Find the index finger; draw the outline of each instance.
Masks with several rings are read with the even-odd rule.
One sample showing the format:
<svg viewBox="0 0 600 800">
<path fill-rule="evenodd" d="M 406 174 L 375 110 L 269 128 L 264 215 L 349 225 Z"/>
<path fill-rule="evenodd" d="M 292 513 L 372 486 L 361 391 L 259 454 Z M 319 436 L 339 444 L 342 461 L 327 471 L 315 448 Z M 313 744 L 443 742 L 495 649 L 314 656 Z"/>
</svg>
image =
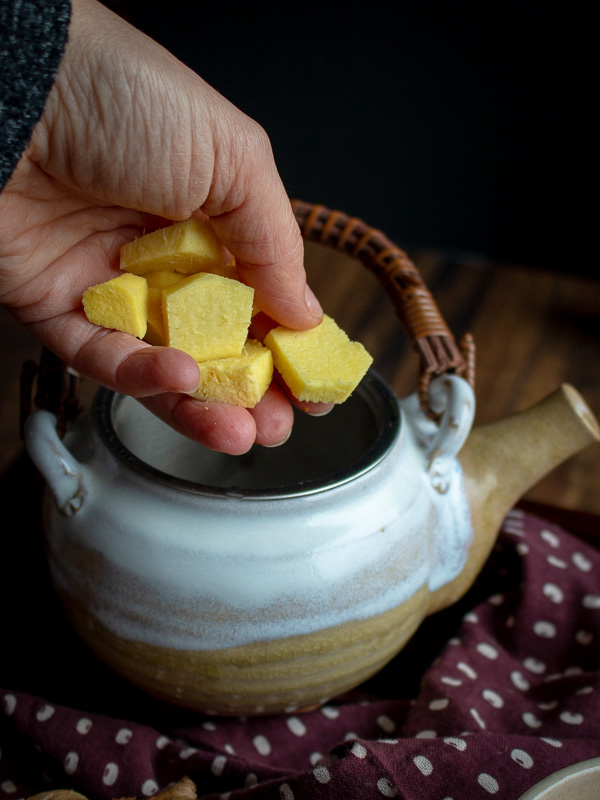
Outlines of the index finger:
<svg viewBox="0 0 600 800">
<path fill-rule="evenodd" d="M 256 301 L 261 310 L 281 325 L 299 330 L 315 327 L 322 319 L 322 309 L 306 282 L 303 240 L 290 203 L 276 168 L 269 140 L 259 126 L 246 118 L 237 135 L 238 147 L 231 146 L 219 149 L 216 155 L 214 175 L 225 175 L 229 191 L 217 183 L 213 185 L 202 210 L 208 214 L 212 227 L 228 251 L 235 257 L 237 270 L 242 280 L 255 289 Z"/>
</svg>

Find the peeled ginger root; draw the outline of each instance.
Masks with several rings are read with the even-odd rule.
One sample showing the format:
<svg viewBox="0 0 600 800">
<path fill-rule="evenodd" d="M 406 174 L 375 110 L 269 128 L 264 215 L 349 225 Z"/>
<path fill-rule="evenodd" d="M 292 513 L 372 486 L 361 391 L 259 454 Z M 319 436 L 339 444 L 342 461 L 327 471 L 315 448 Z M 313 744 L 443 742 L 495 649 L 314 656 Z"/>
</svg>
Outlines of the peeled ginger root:
<svg viewBox="0 0 600 800">
<path fill-rule="evenodd" d="M 89 288 L 83 295 L 83 304 L 85 313 L 89 321 L 102 327 L 114 329 L 128 333 L 138 338 L 142 338 L 146 335 L 147 323 L 148 285 L 144 278 L 131 274 L 125 274 Z"/>
<path fill-rule="evenodd" d="M 252 409 L 262 398 L 270 385 L 273 374 L 273 359 L 270 351 L 256 340 L 248 339 L 240 355 L 228 358 L 209 360 L 199 363 L 200 373 L 200 382 L 196 390 L 190 394 L 198 399 L 227 403 Z"/>
<path fill-rule="evenodd" d="M 201 219 L 190 218 L 142 236 L 124 245 L 120 251 L 120 268 L 125 271 L 139 275 L 144 275 L 157 270 L 169 270 L 187 274 L 203 271 L 223 262 L 223 247 L 208 223 Z"/>
<path fill-rule="evenodd" d="M 258 310 L 254 302 L 254 290 L 239 281 L 234 263 L 223 264 L 223 248 L 208 224 L 202 220 L 190 219 L 144 235 L 122 247 L 120 265 L 125 274 L 86 290 L 83 297 L 84 310 L 89 320 L 97 325 L 127 332 L 153 345 L 167 345 L 183 350 L 195 358 L 200 367 L 201 379 L 198 387 L 191 395 L 201 400 L 228 403 L 251 408 L 259 402 L 270 384 L 275 367 L 293 395 L 301 402 L 342 403 L 350 396 L 372 363 L 372 359 L 361 343 L 351 341 L 332 319 L 326 315 L 321 324 L 312 330 L 296 331 L 279 326 L 270 331 L 262 344 L 247 337 L 251 318 Z"/>
<path fill-rule="evenodd" d="M 275 367 L 296 399 L 301 401 L 339 404 L 347 400 L 374 361 L 361 343 L 351 341 L 332 319 L 325 314 L 322 324 L 310 330 L 299 331 L 278 327 L 270 331 L 263 342 L 272 352 Z"/>
</svg>

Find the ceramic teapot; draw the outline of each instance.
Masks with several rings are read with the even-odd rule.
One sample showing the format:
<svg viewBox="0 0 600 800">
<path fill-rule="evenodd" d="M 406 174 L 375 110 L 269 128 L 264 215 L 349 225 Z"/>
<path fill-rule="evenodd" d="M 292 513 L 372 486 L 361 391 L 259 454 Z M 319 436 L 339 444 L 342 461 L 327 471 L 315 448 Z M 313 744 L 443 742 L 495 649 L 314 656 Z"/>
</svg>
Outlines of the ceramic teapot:
<svg viewBox="0 0 600 800">
<path fill-rule="evenodd" d="M 368 679 L 399 652 L 427 615 L 454 602 L 468 590 L 487 557 L 504 516 L 521 494 L 555 465 L 599 437 L 598 424 L 578 393 L 567 385 L 530 410 L 502 422 L 471 431 L 475 402 L 470 381 L 472 349 L 468 341 L 456 346 L 413 264 L 384 235 L 341 213 L 300 203 L 294 209 L 304 235 L 354 254 L 378 275 L 396 302 L 401 318 L 422 354 L 419 391 L 401 401 L 372 369 L 349 400 L 325 417 L 311 418 L 298 412 L 291 437 L 281 448 L 255 448 L 239 458 L 209 451 L 172 430 L 132 399 L 101 388 L 90 409 L 70 423 L 63 437 L 57 430 L 57 416 L 47 410 L 36 410 L 26 419 L 26 447 L 48 483 L 44 504 L 44 525 L 49 565 L 56 590 L 75 629 L 102 660 L 139 687 L 168 702 L 215 715 L 248 715 L 298 711 L 315 707 Z"/>
</svg>

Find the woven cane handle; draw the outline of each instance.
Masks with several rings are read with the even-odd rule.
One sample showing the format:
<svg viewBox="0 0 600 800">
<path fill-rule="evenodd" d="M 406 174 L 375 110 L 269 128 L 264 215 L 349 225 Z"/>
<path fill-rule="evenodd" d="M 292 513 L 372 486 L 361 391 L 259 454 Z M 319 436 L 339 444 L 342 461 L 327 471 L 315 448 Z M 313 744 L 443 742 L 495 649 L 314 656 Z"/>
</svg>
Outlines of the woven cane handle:
<svg viewBox="0 0 600 800">
<path fill-rule="evenodd" d="M 407 255 L 381 232 L 342 212 L 294 199 L 292 207 L 304 238 L 336 249 L 358 260 L 376 276 L 390 297 L 401 321 L 420 356 L 419 395 L 421 406 L 428 416 L 435 416 L 429 406 L 428 394 L 429 384 L 433 377 L 448 373 L 452 373 L 465 377 L 473 386 L 474 380 L 474 346 L 471 336 L 467 334 L 457 346 L 432 296 L 423 281 L 417 268 Z"/>
</svg>

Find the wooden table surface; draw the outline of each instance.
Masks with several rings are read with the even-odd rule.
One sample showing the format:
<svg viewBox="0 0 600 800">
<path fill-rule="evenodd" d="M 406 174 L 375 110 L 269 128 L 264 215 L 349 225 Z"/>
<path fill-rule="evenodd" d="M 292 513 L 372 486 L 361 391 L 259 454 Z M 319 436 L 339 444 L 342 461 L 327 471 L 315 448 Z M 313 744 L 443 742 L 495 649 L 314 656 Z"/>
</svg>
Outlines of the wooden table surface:
<svg viewBox="0 0 600 800">
<path fill-rule="evenodd" d="M 457 338 L 468 330 L 475 338 L 477 350 L 476 394 L 477 398 L 476 425 L 492 421 L 528 407 L 567 381 L 580 391 L 596 415 L 600 417 L 600 281 L 572 277 L 516 265 L 493 263 L 471 254 L 424 250 L 410 252 L 452 332 Z M 309 280 L 327 313 L 334 317 L 352 338 L 360 339 L 374 356 L 376 368 L 401 397 L 415 390 L 419 363 L 393 308 L 375 278 L 357 262 L 334 251 L 312 243 L 306 243 L 306 261 Z M 23 450 L 18 433 L 19 370 L 25 359 L 39 356 L 39 345 L 31 335 L 14 322 L 6 310 L 0 306 L 0 332 L 3 344 L 0 355 L 0 477 Z M 594 445 L 554 471 L 526 495 L 529 501 L 600 516 L 600 445 Z M 86 397 L 96 389 L 88 382 Z"/>
</svg>

